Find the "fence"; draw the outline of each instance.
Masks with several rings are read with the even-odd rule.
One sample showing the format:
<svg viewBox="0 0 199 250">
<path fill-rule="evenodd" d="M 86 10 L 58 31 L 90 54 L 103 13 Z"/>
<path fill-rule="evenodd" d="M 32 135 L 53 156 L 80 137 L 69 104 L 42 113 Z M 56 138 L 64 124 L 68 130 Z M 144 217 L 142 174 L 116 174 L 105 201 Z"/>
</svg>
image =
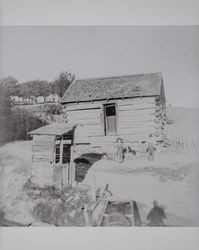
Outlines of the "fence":
<svg viewBox="0 0 199 250">
<path fill-rule="evenodd" d="M 171 145 L 171 148 L 174 150 L 180 150 L 195 151 L 199 151 L 199 130 L 194 127 L 187 129 L 183 129 L 179 127 L 174 129 L 173 129 L 168 132 L 168 137 L 170 141 Z"/>
</svg>

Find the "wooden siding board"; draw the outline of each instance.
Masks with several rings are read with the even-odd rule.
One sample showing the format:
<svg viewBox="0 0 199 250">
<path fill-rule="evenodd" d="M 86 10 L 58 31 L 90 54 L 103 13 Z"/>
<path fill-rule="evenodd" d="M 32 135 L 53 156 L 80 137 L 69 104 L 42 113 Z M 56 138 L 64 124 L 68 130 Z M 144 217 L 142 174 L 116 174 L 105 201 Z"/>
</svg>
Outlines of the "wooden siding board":
<svg viewBox="0 0 199 250">
<path fill-rule="evenodd" d="M 65 107 L 65 111 L 73 111 L 81 109 L 85 109 L 96 108 L 100 108 L 100 102 L 95 103 L 89 102 L 90 103 L 86 103 L 72 104 L 67 104 Z"/>
<path fill-rule="evenodd" d="M 121 100 L 117 100 L 117 102 L 119 106 L 132 105 L 141 105 L 139 104 L 143 105 L 146 104 L 146 105 L 150 104 L 154 104 L 156 103 L 155 101 L 155 97 L 145 97 L 141 98 L 137 98 L 127 99 Z"/>
</svg>

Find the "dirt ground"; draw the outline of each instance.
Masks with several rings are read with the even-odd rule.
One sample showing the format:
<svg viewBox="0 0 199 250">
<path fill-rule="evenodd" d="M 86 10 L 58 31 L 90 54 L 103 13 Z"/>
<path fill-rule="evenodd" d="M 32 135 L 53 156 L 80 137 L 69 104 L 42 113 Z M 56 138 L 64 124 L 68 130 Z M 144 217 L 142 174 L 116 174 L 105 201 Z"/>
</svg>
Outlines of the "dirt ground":
<svg viewBox="0 0 199 250">
<path fill-rule="evenodd" d="M 157 153 L 154 162 L 149 162 L 145 159 L 126 159 L 124 163 L 120 165 L 117 161 L 105 160 L 99 160 L 90 168 L 86 177 L 81 186 L 89 185 L 91 188 L 89 195 L 93 195 L 98 187 L 104 188 L 105 184 L 109 184 L 109 190 L 113 193 L 113 199 L 129 199 L 137 201 L 143 222 L 146 222 L 146 215 L 152 207 L 153 200 L 157 200 L 160 205 L 164 208 L 167 216 L 165 223 L 169 226 L 199 226 L 199 202 L 198 198 L 199 186 L 199 162 L 195 154 L 190 152 L 176 152 L 166 151 Z M 30 174 L 31 150 L 31 141 L 27 142 L 20 142 L 10 143 L 0 148 L 0 210 L 5 211 L 5 218 L 10 221 L 14 221 L 25 225 L 36 220 L 31 211 L 36 204 L 36 199 L 30 199 L 29 191 L 23 188 Z M 70 226 L 79 226 L 78 221 L 70 219 Z M 77 195 L 72 194 L 71 202 L 78 200 Z M 71 207 L 69 212 L 74 216 Z M 81 222 L 81 226 L 84 224 Z"/>
<path fill-rule="evenodd" d="M 149 162 L 143 159 L 126 160 L 123 164 L 119 164 L 115 161 L 111 161 L 101 160 L 95 163 L 88 172 L 83 184 L 90 185 L 92 186 L 92 195 L 94 195 L 95 190 L 100 187 L 102 190 L 106 184 L 109 184 L 109 188 L 113 195 L 113 199 L 120 200 L 129 199 L 137 201 L 143 222 L 147 223 L 146 217 L 152 206 L 153 201 L 157 200 L 159 204 L 165 211 L 167 215 L 167 220 L 164 222 L 169 226 L 199 226 L 199 201 L 198 197 L 199 187 L 199 164 L 196 158 L 195 154 L 178 152 L 168 152 L 166 153 L 160 153 L 156 158 L 154 162 Z"/>
</svg>

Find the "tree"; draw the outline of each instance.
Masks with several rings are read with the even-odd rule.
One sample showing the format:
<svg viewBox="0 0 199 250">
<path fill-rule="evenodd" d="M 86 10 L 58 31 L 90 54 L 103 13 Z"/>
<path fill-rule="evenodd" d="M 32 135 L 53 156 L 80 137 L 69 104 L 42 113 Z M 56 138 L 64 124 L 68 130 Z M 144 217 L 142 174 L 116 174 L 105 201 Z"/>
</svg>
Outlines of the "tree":
<svg viewBox="0 0 199 250">
<path fill-rule="evenodd" d="M 63 96 L 65 92 L 74 80 L 75 79 L 75 75 L 70 73 L 67 71 L 65 72 L 61 72 L 58 77 L 53 83 L 52 81 L 51 88 L 53 93 L 59 95 L 61 97 Z"/>
<path fill-rule="evenodd" d="M 5 78 L 4 77 L 1 81 L 0 79 L 1 88 L 2 86 L 7 93 L 7 95 L 15 95 L 16 85 L 18 81 L 18 80 L 13 77 L 9 76 Z"/>
<path fill-rule="evenodd" d="M 15 89 L 17 81 L 12 79 L 15 79 L 10 77 L 8 78 L 10 79 L 6 78 L 0 81 L 0 145 L 1 145 L 8 142 L 16 140 L 23 140 L 27 139 L 27 132 L 47 124 L 47 123 L 42 121 L 38 118 L 33 116 L 22 110 L 14 108 L 12 108 L 11 100 L 10 95 L 16 95 Z"/>
<path fill-rule="evenodd" d="M 10 96 L 13 92 L 14 87 L 16 83 L 16 81 L 12 80 L 15 78 L 8 77 L 10 78 L 5 78 L 1 80 L 0 81 L 0 122 L 0 144 L 2 144 L 6 141 L 9 140 L 9 135 L 7 132 L 10 125 L 9 121 L 11 114 L 11 101 Z"/>
<path fill-rule="evenodd" d="M 26 111 L 19 108 L 14 110 L 13 109 L 12 115 L 10 118 L 10 125 L 11 123 L 9 130 L 10 137 L 10 141 L 21 140 L 27 140 L 28 138 L 28 132 L 38 128 L 42 126 L 47 125 L 47 122 L 41 120 L 35 116 L 34 116 L 30 114 Z"/>
<path fill-rule="evenodd" d="M 26 82 L 22 84 L 19 84 L 17 85 L 18 89 L 18 95 L 23 97 L 38 96 L 48 96 L 50 94 L 51 90 L 50 85 L 47 81 L 43 80 L 34 80 L 32 81 Z"/>
</svg>

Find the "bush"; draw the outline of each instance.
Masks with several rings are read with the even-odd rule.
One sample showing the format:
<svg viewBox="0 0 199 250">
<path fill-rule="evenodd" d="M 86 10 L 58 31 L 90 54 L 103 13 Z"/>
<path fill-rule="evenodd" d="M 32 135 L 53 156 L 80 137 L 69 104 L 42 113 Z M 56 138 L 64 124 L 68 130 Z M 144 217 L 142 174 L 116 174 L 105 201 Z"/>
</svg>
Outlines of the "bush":
<svg viewBox="0 0 199 250">
<path fill-rule="evenodd" d="M 80 189 L 76 188 L 71 188 L 59 189 L 53 186 L 46 186 L 43 188 L 39 187 L 33 190 L 30 190 L 29 194 L 34 200 L 38 200 L 37 204 L 34 207 L 32 211 L 33 216 L 38 220 L 45 223 L 52 224 L 56 226 L 83 226 L 85 225 L 82 208 L 86 204 L 91 204 L 92 202 L 88 196 L 85 191 L 81 191 Z"/>
<path fill-rule="evenodd" d="M 47 202 L 41 201 L 34 207 L 33 213 L 36 218 L 45 223 L 53 224 L 57 226 L 64 225 L 65 223 L 64 215 L 65 213 L 64 207 L 63 203 L 59 200 L 55 199 L 51 199 Z"/>
</svg>

